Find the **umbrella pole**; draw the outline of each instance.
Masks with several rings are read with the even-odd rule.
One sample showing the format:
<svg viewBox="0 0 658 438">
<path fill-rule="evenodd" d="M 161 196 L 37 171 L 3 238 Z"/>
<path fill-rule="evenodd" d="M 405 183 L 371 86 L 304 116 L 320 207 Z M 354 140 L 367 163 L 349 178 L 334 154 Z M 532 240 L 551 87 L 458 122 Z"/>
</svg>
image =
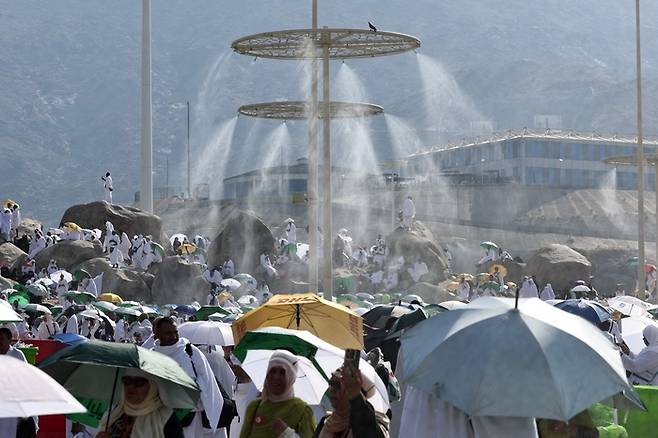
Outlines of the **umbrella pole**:
<svg viewBox="0 0 658 438">
<path fill-rule="evenodd" d="M 517 287 L 515 299 L 515 310 L 518 310 L 519 291 L 520 289 Z"/>
<path fill-rule="evenodd" d="M 300 328 L 301 317 L 300 312 L 300 306 L 298 303 L 296 306 L 296 318 L 297 330 L 301 329 Z"/>
<path fill-rule="evenodd" d="M 108 409 L 108 413 L 107 418 L 105 430 L 108 434 L 110 432 L 109 429 L 110 418 L 112 410 L 112 405 L 114 400 L 118 378 L 119 373 L 119 369 L 117 366 L 114 379 L 114 384 L 113 384 L 111 397 Z"/>
</svg>

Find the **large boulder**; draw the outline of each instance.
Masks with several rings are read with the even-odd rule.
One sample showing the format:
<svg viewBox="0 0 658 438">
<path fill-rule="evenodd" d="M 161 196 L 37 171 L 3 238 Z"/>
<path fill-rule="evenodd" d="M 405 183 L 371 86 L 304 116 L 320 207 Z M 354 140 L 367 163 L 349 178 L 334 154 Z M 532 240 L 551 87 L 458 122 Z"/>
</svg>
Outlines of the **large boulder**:
<svg viewBox="0 0 658 438">
<path fill-rule="evenodd" d="M 402 255 L 406 264 L 413 264 L 418 258 L 427 265 L 429 272 L 422 277 L 422 281 L 430 283 L 439 283 L 447 278 L 448 262 L 446 257 L 438 242 L 436 241 L 432 232 L 419 221 L 415 221 L 411 231 L 399 227 L 387 236 L 386 244 L 389 251 L 389 261 Z"/>
<path fill-rule="evenodd" d="M 99 257 L 102 255 L 102 249 L 99 244 L 95 244 L 89 241 L 77 240 L 64 240 L 42 250 L 35 257 L 35 261 L 38 269 L 47 267 L 51 258 L 55 260 L 59 268 L 64 269 L 68 269 L 77 265 L 84 261 Z"/>
<path fill-rule="evenodd" d="M 280 293 L 285 294 L 307 293 L 310 290 L 308 282 L 303 282 L 293 281 L 286 278 L 280 277 L 281 278 L 272 279 L 268 281 L 268 286 L 271 293 L 276 294 Z"/>
<path fill-rule="evenodd" d="M 28 218 L 22 218 L 20 224 L 18 228 L 18 238 L 25 236 L 32 236 L 37 228 L 45 233 L 43 229 L 43 225 L 38 221 L 34 219 Z"/>
<path fill-rule="evenodd" d="M 16 269 L 16 267 L 20 265 L 27 256 L 27 254 L 15 245 L 11 243 L 7 242 L 7 243 L 0 244 L 0 266 L 4 266 L 12 270 Z"/>
<path fill-rule="evenodd" d="M 628 294 L 632 293 L 635 288 L 637 269 L 627 263 L 630 258 L 637 255 L 637 249 L 619 247 L 617 248 L 598 248 L 576 249 L 581 253 L 592 263 L 592 275 L 594 276 L 592 283 L 600 296 L 614 296 L 614 291 L 616 284 L 622 283 L 625 289 Z"/>
<path fill-rule="evenodd" d="M 236 272 L 254 273 L 260 264 L 259 258 L 262 253 L 275 254 L 275 240 L 270 229 L 257 217 L 253 213 L 235 210 L 228 218 L 222 230 L 212 242 L 208 250 L 208 265 L 213 266 L 220 266 L 228 257 L 234 261 Z"/>
<path fill-rule="evenodd" d="M 592 264 L 585 256 L 565 245 L 559 244 L 553 244 L 546 247 L 541 248 L 534 252 L 529 259 L 526 266 L 526 275 L 534 275 L 537 280 L 539 291 L 543 288 L 546 283 L 551 283 L 553 289 L 558 296 L 558 291 L 565 291 L 570 288 L 574 281 L 580 279 L 587 280 L 591 274 Z"/>
<path fill-rule="evenodd" d="M 162 304 L 171 303 L 186 304 L 196 300 L 203 305 L 210 290 L 209 285 L 202 277 L 202 272 L 200 264 L 191 264 L 186 262 L 180 257 L 173 256 L 164 258 L 158 269 L 152 284 L 152 298 L 155 303 Z"/>
<path fill-rule="evenodd" d="M 0 276 L 0 290 L 2 290 L 12 288 L 17 284 L 17 282 L 13 280 L 6 278 Z"/>
<path fill-rule="evenodd" d="M 91 229 L 96 228 L 105 231 L 105 221 L 111 221 L 118 233 L 125 232 L 130 236 L 141 234 L 145 235 L 151 235 L 153 240 L 168 248 L 170 245 L 168 240 L 162 229 L 162 222 L 159 217 L 135 207 L 112 204 L 103 201 L 85 204 L 75 205 L 68 208 L 61 219 L 61 223 L 73 222 L 83 228 Z"/>
<path fill-rule="evenodd" d="M 125 300 L 130 300 L 152 302 L 151 291 L 146 281 L 142 278 L 142 274 L 129 269 L 122 268 L 118 269 L 112 268 L 107 258 L 98 257 L 84 262 L 74 267 L 74 269 L 83 269 L 95 277 L 103 272 L 103 279 L 101 291 L 98 293 L 114 293 L 119 295 Z"/>
</svg>

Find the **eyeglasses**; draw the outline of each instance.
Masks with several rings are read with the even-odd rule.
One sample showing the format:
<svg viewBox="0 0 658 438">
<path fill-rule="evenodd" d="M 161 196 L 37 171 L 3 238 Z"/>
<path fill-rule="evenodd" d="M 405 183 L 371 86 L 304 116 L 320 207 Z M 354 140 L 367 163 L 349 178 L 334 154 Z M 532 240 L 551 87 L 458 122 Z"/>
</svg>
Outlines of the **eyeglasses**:
<svg viewBox="0 0 658 438">
<path fill-rule="evenodd" d="M 140 377 L 136 377 L 124 376 L 122 378 L 122 384 L 125 386 L 141 387 L 145 386 L 148 382 L 148 379 Z"/>
</svg>

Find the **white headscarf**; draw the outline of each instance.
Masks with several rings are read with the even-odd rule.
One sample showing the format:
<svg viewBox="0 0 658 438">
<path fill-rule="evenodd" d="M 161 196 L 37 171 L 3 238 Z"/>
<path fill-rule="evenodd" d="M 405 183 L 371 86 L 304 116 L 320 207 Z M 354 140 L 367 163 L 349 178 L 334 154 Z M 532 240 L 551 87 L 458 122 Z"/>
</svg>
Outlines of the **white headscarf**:
<svg viewBox="0 0 658 438">
<path fill-rule="evenodd" d="M 294 388 L 293 388 L 297 375 L 297 366 L 298 358 L 287 351 L 283 350 L 275 350 L 268 363 L 267 374 L 274 367 L 282 367 L 286 373 L 286 389 L 281 395 L 275 395 L 270 392 L 268 388 L 268 380 L 266 378 L 262 392 L 262 399 L 265 401 L 277 402 L 286 401 L 294 398 Z"/>
<path fill-rule="evenodd" d="M 643 337 L 647 340 L 648 344 L 645 348 L 651 351 L 658 353 L 658 327 L 654 325 L 647 325 L 643 330 Z"/>
<path fill-rule="evenodd" d="M 124 414 L 135 417 L 135 421 L 130 436 L 132 438 L 164 438 L 164 428 L 174 410 L 163 405 L 159 395 L 159 388 L 157 382 L 149 375 L 138 369 L 127 369 L 123 376 L 140 377 L 147 379 L 149 383 L 149 389 L 145 399 L 140 404 L 132 404 L 123 397 L 121 403 L 111 412 L 109 421 L 110 427 Z M 107 419 L 107 411 L 99 424 L 99 431 L 106 431 Z"/>
</svg>

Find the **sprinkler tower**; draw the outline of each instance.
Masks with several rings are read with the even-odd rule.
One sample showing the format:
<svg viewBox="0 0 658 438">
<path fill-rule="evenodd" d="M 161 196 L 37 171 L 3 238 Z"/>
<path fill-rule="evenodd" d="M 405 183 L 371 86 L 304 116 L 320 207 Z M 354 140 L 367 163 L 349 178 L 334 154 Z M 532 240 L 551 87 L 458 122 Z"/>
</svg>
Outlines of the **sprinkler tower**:
<svg viewBox="0 0 658 438">
<path fill-rule="evenodd" d="M 330 120 L 336 118 L 373 116 L 383 112 L 383 108 L 375 104 L 352 102 L 332 102 L 330 96 L 329 61 L 390 55 L 406 52 L 420 47 L 420 42 L 417 38 L 404 34 L 378 30 L 317 27 L 317 0 L 313 0 L 311 28 L 275 31 L 245 36 L 233 42 L 231 47 L 237 53 L 254 57 L 289 60 L 309 60 L 311 64 L 311 91 L 308 101 L 272 102 L 243 105 L 239 110 L 240 114 L 256 117 L 287 120 L 294 119 L 309 119 L 309 143 L 307 188 L 309 227 L 309 282 L 310 292 L 318 293 L 318 269 L 321 273 L 324 297 L 331 300 L 333 295 L 333 269 L 332 264 L 333 238 L 332 213 Z M 317 123 L 321 118 L 323 126 L 321 180 L 322 193 L 318 189 L 318 171 L 319 159 L 317 137 Z M 323 257 L 318 258 L 318 214 L 319 204 L 323 205 L 321 227 L 324 233 Z M 322 60 L 322 100 L 318 101 L 318 60 Z"/>
</svg>

